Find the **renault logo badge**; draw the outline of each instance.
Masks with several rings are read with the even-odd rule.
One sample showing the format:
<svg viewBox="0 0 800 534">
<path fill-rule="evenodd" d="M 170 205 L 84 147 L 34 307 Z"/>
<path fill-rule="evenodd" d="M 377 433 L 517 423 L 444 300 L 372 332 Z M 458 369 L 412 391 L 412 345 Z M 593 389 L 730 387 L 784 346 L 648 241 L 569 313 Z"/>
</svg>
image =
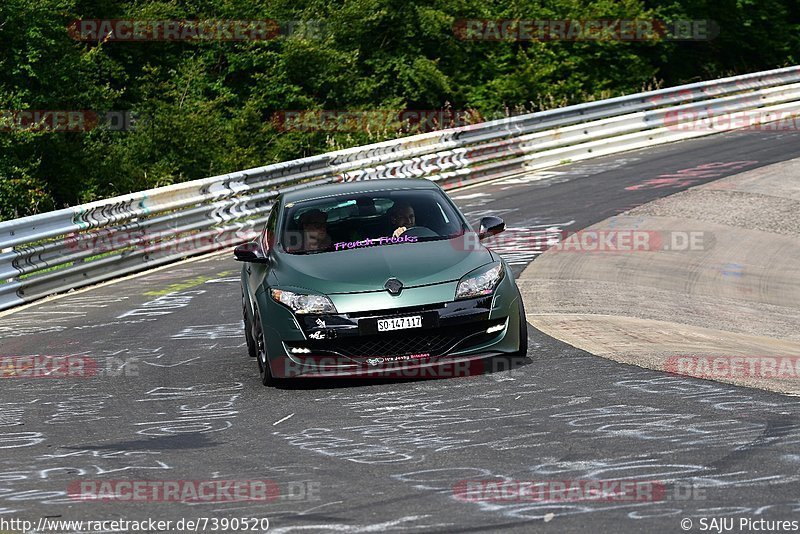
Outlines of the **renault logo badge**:
<svg viewBox="0 0 800 534">
<path fill-rule="evenodd" d="M 396 296 L 400 294 L 403 288 L 403 284 L 395 278 L 390 278 L 384 285 L 385 289 L 392 295 Z"/>
</svg>

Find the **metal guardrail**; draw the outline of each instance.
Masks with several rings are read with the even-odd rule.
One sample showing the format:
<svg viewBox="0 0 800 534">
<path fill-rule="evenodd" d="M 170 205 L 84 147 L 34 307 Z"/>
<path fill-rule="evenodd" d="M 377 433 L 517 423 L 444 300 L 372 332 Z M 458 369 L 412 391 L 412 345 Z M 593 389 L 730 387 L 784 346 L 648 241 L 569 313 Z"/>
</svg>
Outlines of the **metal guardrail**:
<svg viewBox="0 0 800 534">
<path fill-rule="evenodd" d="M 333 182 L 400 177 L 428 178 L 449 189 L 513 174 L 661 143 L 718 133 L 719 129 L 682 128 L 681 117 L 711 117 L 735 112 L 763 122 L 800 113 L 800 66 L 786 68 L 663 89 L 402 138 L 140 192 L 0 223 L 0 281 L 0 311 L 51 294 L 168 263 L 191 255 L 217 250 L 252 238 L 268 216 L 271 200 L 281 191 Z"/>
</svg>

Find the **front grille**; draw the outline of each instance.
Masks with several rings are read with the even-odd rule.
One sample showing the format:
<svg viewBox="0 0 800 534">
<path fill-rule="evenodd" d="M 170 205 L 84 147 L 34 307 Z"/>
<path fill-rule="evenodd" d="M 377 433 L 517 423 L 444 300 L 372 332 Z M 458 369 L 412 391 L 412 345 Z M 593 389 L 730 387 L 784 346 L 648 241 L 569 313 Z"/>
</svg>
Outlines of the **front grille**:
<svg viewBox="0 0 800 534">
<path fill-rule="evenodd" d="M 308 347 L 313 351 L 325 352 L 332 351 L 351 358 L 358 358 L 400 356 L 414 354 L 428 354 L 432 357 L 440 356 L 450 351 L 458 345 L 459 349 L 488 340 L 497 334 L 485 335 L 486 329 L 490 326 L 504 321 L 492 321 L 454 327 L 440 328 L 424 333 L 411 334 L 409 330 L 388 334 L 363 336 L 343 337 L 333 340 L 310 343 Z M 466 344 L 460 343 L 466 340 Z"/>
<path fill-rule="evenodd" d="M 411 354 L 420 354 L 427 353 L 433 356 L 441 355 L 458 342 L 460 337 L 434 334 L 432 335 L 422 335 L 403 337 L 383 338 L 376 336 L 367 336 L 350 340 L 344 340 L 334 343 L 332 349 L 346 356 L 355 358 L 375 356 L 397 356 Z"/>
</svg>

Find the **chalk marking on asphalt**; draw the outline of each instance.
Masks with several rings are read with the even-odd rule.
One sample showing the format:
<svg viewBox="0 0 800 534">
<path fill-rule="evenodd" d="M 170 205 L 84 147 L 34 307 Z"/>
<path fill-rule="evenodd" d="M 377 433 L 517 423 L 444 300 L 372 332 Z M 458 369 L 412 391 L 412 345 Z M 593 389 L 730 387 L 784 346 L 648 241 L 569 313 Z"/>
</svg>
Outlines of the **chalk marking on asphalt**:
<svg viewBox="0 0 800 534">
<path fill-rule="evenodd" d="M 278 421 L 273 423 L 273 426 L 275 426 L 289 419 L 295 415 L 294 413 L 291 414 Z"/>
<path fill-rule="evenodd" d="M 305 515 L 311 512 L 319 509 L 325 507 L 337 504 L 341 504 L 345 502 L 343 501 L 337 501 L 333 502 L 327 503 L 317 506 L 311 508 L 298 513 L 296 514 L 299 515 Z"/>
</svg>

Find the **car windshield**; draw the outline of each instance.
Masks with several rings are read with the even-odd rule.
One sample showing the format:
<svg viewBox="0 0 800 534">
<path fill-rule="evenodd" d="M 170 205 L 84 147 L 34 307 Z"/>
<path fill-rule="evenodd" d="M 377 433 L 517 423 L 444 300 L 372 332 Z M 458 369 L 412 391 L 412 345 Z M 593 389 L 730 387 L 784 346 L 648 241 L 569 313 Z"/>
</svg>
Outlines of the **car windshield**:
<svg viewBox="0 0 800 534">
<path fill-rule="evenodd" d="M 461 235 L 467 228 L 466 223 L 441 191 L 435 190 L 399 190 L 393 191 L 359 192 L 320 199 L 289 203 L 286 207 L 281 242 L 285 251 L 294 254 L 344 251 L 359 248 L 421 242 L 448 239 Z"/>
</svg>

